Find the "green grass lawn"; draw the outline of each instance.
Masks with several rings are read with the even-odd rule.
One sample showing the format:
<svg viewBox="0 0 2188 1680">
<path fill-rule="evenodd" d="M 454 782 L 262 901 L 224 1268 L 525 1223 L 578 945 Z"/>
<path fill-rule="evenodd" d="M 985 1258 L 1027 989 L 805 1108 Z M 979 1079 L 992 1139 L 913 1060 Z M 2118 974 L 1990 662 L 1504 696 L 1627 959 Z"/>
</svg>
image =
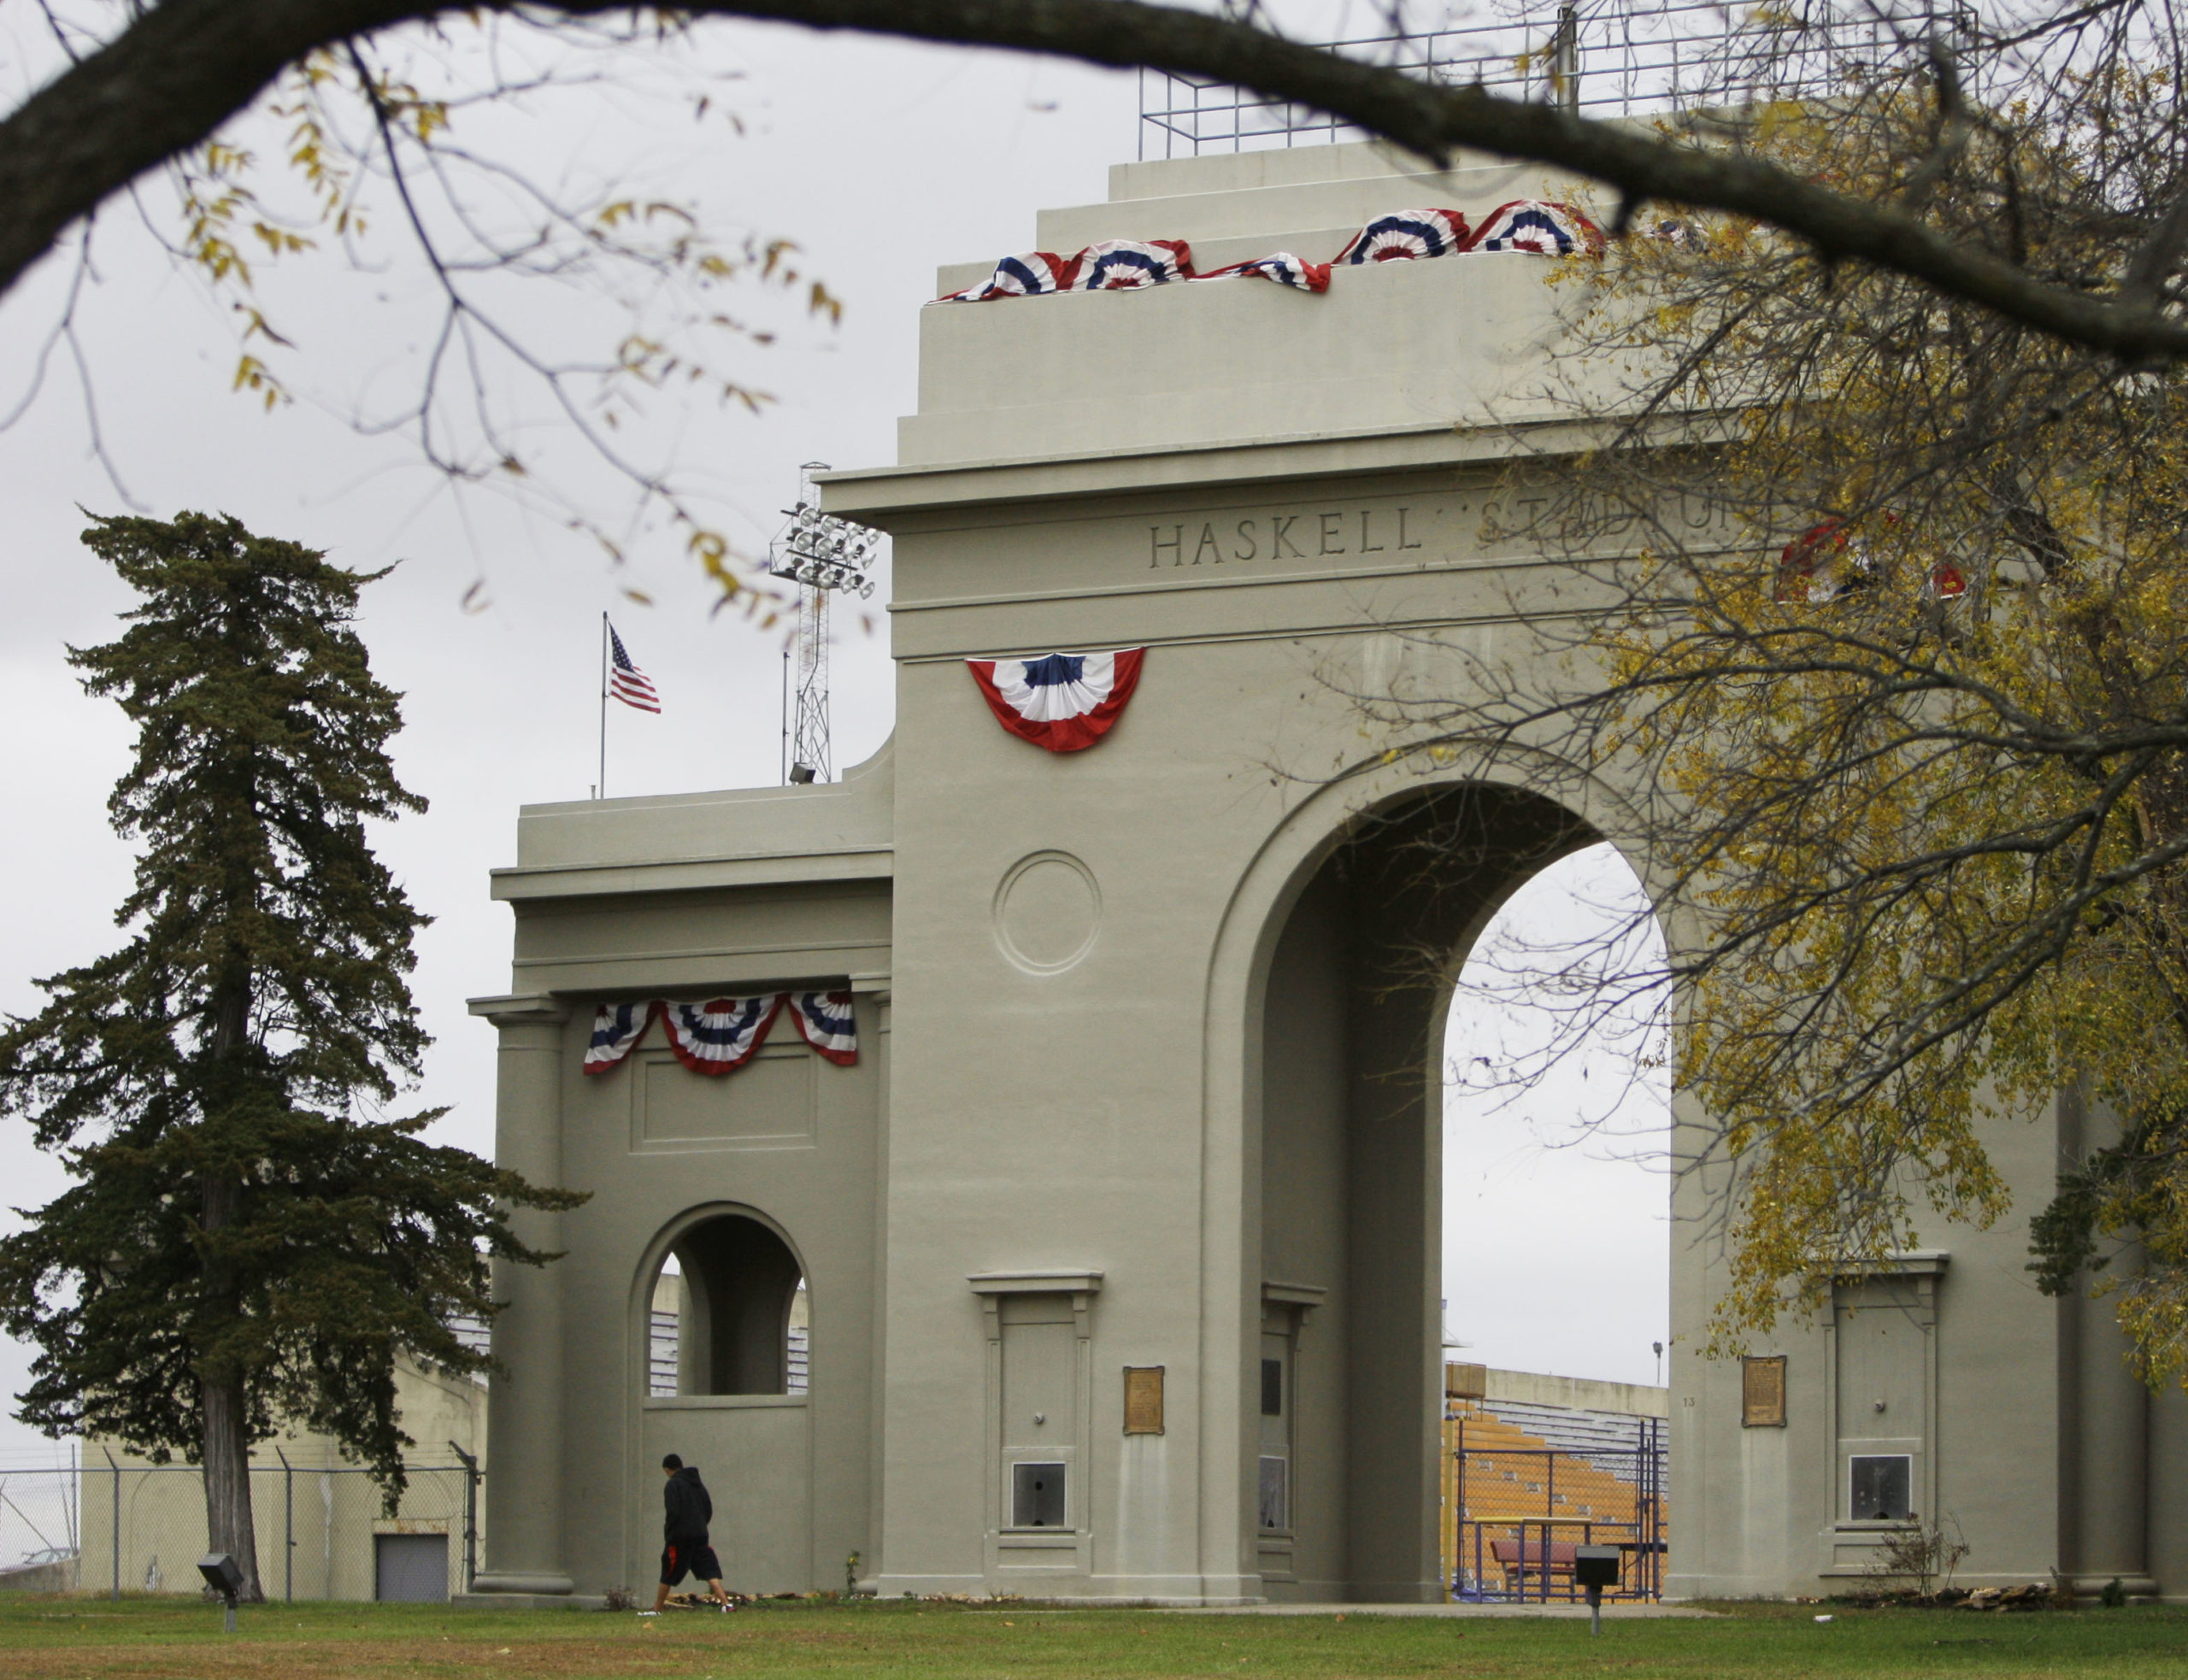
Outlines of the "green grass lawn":
<svg viewBox="0 0 2188 1680">
<path fill-rule="evenodd" d="M 265 1680 L 485 1675 L 732 1680 L 847 1673 L 1026 1680 L 1044 1677 L 1406 1676 L 1451 1673 L 1493 1680 L 1750 1677 L 2044 1677 L 2046 1680 L 2188 1680 L 2188 1610 L 2155 1607 L 2020 1614 L 1830 1609 L 1833 1621 L 1819 1625 L 1814 1607 L 1730 1605 L 1723 1619 L 1619 1620 L 1614 1608 L 1598 1640 L 1583 1620 L 1380 1618 L 1370 1613 L 1293 1618 L 1209 1617 L 1123 1610 L 1063 1611 L 897 1602 L 762 1604 L 727 1617 L 691 1612 L 658 1618 L 572 1611 L 484 1612 L 410 1606 L 305 1604 L 244 1607 L 235 1637 L 222 1633 L 218 1607 L 170 1599 L 0 1598 L 0 1676 L 41 1680 L 74 1677 L 265 1677 Z"/>
</svg>

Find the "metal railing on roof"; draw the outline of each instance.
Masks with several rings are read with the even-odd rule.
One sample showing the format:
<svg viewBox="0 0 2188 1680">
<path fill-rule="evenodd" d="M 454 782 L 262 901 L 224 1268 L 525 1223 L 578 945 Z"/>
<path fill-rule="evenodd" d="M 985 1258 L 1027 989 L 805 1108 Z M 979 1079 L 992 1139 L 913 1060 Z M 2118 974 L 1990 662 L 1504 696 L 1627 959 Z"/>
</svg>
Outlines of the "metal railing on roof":
<svg viewBox="0 0 2188 1680">
<path fill-rule="evenodd" d="M 1699 0 L 1581 0 L 1497 21 L 1343 39 L 1324 44 L 1333 53 L 1390 67 L 1442 86 L 1479 85 L 1509 96 L 1562 103 L 1569 109 L 1600 117 L 1658 115 L 1706 105 L 1744 104 L 1868 78 L 1920 60 L 1932 36 L 1968 33 L 1973 16 L 1964 6 L 1914 3 L 1833 4 L 1826 0 L 1790 0 L 1779 4 L 1727 5 Z M 1140 158 L 1144 160 L 1364 138 L 1362 130 L 1309 106 L 1269 98 L 1203 78 L 1144 68 L 1140 73 Z"/>
</svg>

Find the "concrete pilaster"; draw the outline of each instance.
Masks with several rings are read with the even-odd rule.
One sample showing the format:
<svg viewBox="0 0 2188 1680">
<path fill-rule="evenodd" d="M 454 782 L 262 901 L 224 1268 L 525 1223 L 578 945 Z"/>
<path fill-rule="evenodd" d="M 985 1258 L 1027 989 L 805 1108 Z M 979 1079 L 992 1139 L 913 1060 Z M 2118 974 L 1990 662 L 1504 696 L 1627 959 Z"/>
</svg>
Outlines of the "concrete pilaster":
<svg viewBox="0 0 2188 1680">
<path fill-rule="evenodd" d="M 2150 1393 L 2128 1360 L 2129 1344 L 2111 1299 L 2091 1297 L 2086 1274 L 2061 1305 L 2062 1442 L 2064 1453 L 2062 1567 L 2079 1595 L 2093 1596 L 2115 1578 L 2132 1596 L 2154 1595 L 2157 1587 L 2150 1577 L 2149 1524 Z M 2069 1091 L 2059 1100 L 2061 1164 L 2068 1167 L 2120 1134 L 2118 1117 Z M 2133 1255 L 2117 1256 L 2114 1266 L 2131 1272 Z"/>
<path fill-rule="evenodd" d="M 2074 1424 L 2068 1436 L 2074 1459 L 2072 1562 L 2069 1569 L 2077 1593 L 2091 1595 L 2116 1577 L 2131 1595 L 2154 1595 L 2157 1586 L 2150 1577 L 2148 1542 L 2149 1390 L 2127 1360 L 2128 1343 L 2110 1301 L 2084 1296 L 2072 1301 L 2074 1339 L 2066 1355 L 2075 1362 Z"/>
<path fill-rule="evenodd" d="M 563 1535 L 564 1334 L 560 1266 L 535 1267 L 495 1262 L 493 1295 L 504 1307 L 492 1327 L 492 1348 L 502 1369 L 491 1375 L 489 1390 L 490 1461 L 485 1483 L 485 1565 L 473 1585 L 477 1593 L 568 1595 L 573 1590 Z M 549 996 L 473 998 L 470 1012 L 491 1021 L 500 1032 L 496 1139 L 496 1163 L 541 1187 L 561 1187 L 561 1102 L 565 1005 Z M 564 1248 L 560 1213 L 525 1208 L 512 1214 L 511 1225 L 526 1244 L 550 1253 Z"/>
<path fill-rule="evenodd" d="M 879 1094 L 875 1131 L 874 1222 L 871 1283 L 873 1307 L 870 1339 L 873 1403 L 868 1411 L 868 1518 L 866 1544 L 856 1583 L 861 1590 L 873 1592 L 882 1570 L 885 1480 L 885 1436 L 887 1276 L 891 1049 L 893 1024 L 893 992 L 885 972 L 851 976 L 852 990 L 871 1007 L 873 1025 L 870 1053 L 878 1064 Z"/>
</svg>

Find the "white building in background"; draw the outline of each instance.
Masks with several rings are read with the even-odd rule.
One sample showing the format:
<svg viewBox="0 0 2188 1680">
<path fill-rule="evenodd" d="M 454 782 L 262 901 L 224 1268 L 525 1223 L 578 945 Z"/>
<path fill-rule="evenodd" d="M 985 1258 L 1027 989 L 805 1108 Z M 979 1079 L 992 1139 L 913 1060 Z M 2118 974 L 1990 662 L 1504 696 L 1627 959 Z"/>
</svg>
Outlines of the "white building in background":
<svg viewBox="0 0 2188 1680">
<path fill-rule="evenodd" d="M 417 1443 L 406 1458 L 409 1483 L 394 1513 L 386 1511 L 380 1487 L 326 1436 L 290 1431 L 257 1447 L 252 1453 L 251 1491 L 260 1580 L 268 1599 L 436 1601 L 462 1594 L 478 1556 L 478 1481 L 486 1464 L 487 1405 L 483 1379 L 430 1373 L 401 1360 L 396 1383 L 403 1429 Z M 73 1586 L 91 1592 L 162 1593 L 196 1595 L 204 1585 L 195 1565 L 209 1551 L 202 1477 L 196 1467 L 179 1463 L 162 1467 L 94 1437 L 84 1442 L 77 1482 L 80 1544 Z"/>
</svg>

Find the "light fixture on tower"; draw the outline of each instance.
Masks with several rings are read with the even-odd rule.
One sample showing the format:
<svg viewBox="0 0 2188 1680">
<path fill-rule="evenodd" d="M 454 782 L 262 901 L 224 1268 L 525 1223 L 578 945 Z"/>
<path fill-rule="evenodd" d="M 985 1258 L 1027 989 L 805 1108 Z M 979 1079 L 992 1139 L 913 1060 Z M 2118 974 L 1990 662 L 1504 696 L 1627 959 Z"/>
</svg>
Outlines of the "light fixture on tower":
<svg viewBox="0 0 2188 1680">
<path fill-rule="evenodd" d="M 797 506 L 785 511 L 791 521 L 770 543 L 768 572 L 796 582 L 798 590 L 793 644 L 785 651 L 782 776 L 786 784 L 803 784 L 831 780 L 828 597 L 839 591 L 869 597 L 875 585 L 868 570 L 878 557 L 883 532 L 820 511 L 814 474 L 828 469 L 826 462 L 804 463 Z"/>
</svg>

